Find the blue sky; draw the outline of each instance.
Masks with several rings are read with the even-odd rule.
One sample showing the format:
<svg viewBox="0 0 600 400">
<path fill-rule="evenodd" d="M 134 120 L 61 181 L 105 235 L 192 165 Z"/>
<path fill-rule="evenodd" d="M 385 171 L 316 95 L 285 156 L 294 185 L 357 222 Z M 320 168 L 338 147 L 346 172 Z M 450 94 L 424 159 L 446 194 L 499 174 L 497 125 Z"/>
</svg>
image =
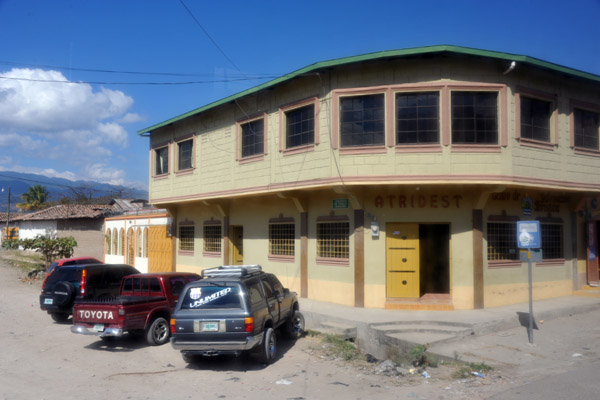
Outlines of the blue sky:
<svg viewBox="0 0 600 400">
<path fill-rule="evenodd" d="M 115 0 L 0 0 L 0 170 L 37 173 L 71 179 L 86 179 L 147 189 L 148 179 L 148 139 L 137 135 L 137 131 L 315 62 L 377 51 L 446 44 L 526 55 L 595 74 L 600 75 L 600 0 L 483 1 L 479 0 L 421 1 L 281 1 Z"/>
</svg>

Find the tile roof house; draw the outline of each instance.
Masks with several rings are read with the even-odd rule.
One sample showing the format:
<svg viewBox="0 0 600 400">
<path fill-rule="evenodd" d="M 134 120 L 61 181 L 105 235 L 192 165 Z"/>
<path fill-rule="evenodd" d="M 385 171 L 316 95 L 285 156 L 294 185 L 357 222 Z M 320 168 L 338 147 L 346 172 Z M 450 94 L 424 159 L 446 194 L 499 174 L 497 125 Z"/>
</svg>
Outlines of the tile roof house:
<svg viewBox="0 0 600 400">
<path fill-rule="evenodd" d="M 13 221 L 19 228 L 19 239 L 31 238 L 48 233 L 54 233 L 59 237 L 73 236 L 78 243 L 74 253 L 74 257 L 87 256 L 103 259 L 104 249 L 104 218 L 122 212 L 111 205 L 90 205 L 69 204 L 65 205 L 59 205 L 31 213 L 18 215 L 14 217 L 11 214 L 11 225 Z"/>
</svg>

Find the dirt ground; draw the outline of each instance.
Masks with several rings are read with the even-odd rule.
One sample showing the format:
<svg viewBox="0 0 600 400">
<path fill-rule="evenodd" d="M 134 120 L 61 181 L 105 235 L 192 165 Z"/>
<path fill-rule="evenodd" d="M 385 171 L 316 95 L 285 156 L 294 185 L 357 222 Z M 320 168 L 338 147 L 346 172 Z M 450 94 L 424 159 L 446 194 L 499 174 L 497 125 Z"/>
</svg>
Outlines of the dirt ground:
<svg viewBox="0 0 600 400">
<path fill-rule="evenodd" d="M 504 371 L 494 370 L 482 378 L 453 379 L 452 374 L 458 367 L 454 365 L 441 365 L 437 368 L 427 368 L 428 378 L 417 372 L 413 375 L 405 372 L 413 366 L 404 365 L 404 375 L 384 371 L 381 361 L 373 362 L 360 361 L 348 362 L 330 356 L 326 345 L 319 337 L 307 336 L 295 342 L 279 340 L 279 357 L 274 364 L 266 366 L 249 357 L 227 357 L 201 358 L 190 365 L 185 363 L 179 353 L 168 344 L 160 347 L 150 347 L 137 337 L 127 336 L 107 343 L 92 336 L 77 335 L 70 332 L 70 322 L 65 324 L 54 323 L 49 315 L 39 309 L 40 280 L 28 280 L 18 269 L 0 260 L 0 316 L 3 322 L 0 332 L 0 341 L 3 345 L 0 361 L 0 398 L 5 399 L 104 399 L 108 398 L 131 399 L 155 399 L 160 398 L 183 399 L 201 398 L 206 399 L 371 399 L 380 398 L 437 399 L 481 399 L 523 383 L 518 378 L 505 376 Z"/>
</svg>

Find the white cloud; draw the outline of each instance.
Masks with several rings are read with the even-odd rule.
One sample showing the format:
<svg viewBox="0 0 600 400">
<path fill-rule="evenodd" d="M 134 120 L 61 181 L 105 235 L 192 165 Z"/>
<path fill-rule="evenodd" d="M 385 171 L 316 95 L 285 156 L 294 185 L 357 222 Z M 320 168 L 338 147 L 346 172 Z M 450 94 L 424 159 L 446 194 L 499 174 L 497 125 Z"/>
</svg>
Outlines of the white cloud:
<svg viewBox="0 0 600 400">
<path fill-rule="evenodd" d="M 126 175 L 125 171 L 120 169 L 114 168 L 101 163 L 97 163 L 93 164 L 89 164 L 84 168 L 84 172 L 87 178 L 88 179 L 104 183 L 107 183 L 115 185 L 126 185 L 125 177 Z"/>
<path fill-rule="evenodd" d="M 0 147 L 10 149 L 11 152 L 18 152 L 22 154 L 37 154 L 40 150 L 47 151 L 48 149 L 48 144 L 46 140 L 37 140 L 31 136 L 14 133 L 5 133 L 0 132 Z"/>
<path fill-rule="evenodd" d="M 141 115 L 134 113 L 128 113 L 118 121 L 121 123 L 132 123 L 144 121 L 146 120 L 146 118 L 141 116 Z"/>
<path fill-rule="evenodd" d="M 6 136 L 10 132 L 16 132 L 22 140 L 30 140 L 31 144 L 38 145 L 51 141 L 55 146 L 67 145 L 77 150 L 79 156 L 93 157 L 111 152 L 106 148 L 115 144 L 124 148 L 128 143 L 128 133 L 121 124 L 136 119 L 136 114 L 126 113 L 133 103 L 133 99 L 122 92 L 103 88 L 95 92 L 90 84 L 71 83 L 58 71 L 49 71 L 38 69 L 13 69 L 7 72 L 0 73 L 5 79 L 0 79 L 0 135 Z"/>
</svg>

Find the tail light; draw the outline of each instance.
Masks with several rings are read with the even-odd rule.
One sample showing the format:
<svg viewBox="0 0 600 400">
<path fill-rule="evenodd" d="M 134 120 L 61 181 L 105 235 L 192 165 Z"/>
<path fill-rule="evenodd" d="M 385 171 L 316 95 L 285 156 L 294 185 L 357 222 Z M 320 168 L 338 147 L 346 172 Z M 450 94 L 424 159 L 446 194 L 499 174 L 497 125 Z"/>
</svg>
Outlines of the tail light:
<svg viewBox="0 0 600 400">
<path fill-rule="evenodd" d="M 170 330 L 172 334 L 176 333 L 175 331 L 176 319 L 170 319 Z"/>
<path fill-rule="evenodd" d="M 254 330 L 254 319 L 251 317 L 247 317 L 249 318 L 245 318 L 244 323 L 245 321 L 245 332 L 252 333 Z"/>
<path fill-rule="evenodd" d="M 50 276 L 52 272 L 51 272 L 47 274 L 46 275 L 46 276 L 41 287 L 41 291 L 42 295 L 44 293 L 44 289 L 49 277 L 50 277 Z"/>
<path fill-rule="evenodd" d="M 84 297 L 86 293 L 86 287 L 87 273 L 86 269 L 83 269 L 82 272 L 80 284 L 80 293 L 82 297 Z"/>
</svg>

